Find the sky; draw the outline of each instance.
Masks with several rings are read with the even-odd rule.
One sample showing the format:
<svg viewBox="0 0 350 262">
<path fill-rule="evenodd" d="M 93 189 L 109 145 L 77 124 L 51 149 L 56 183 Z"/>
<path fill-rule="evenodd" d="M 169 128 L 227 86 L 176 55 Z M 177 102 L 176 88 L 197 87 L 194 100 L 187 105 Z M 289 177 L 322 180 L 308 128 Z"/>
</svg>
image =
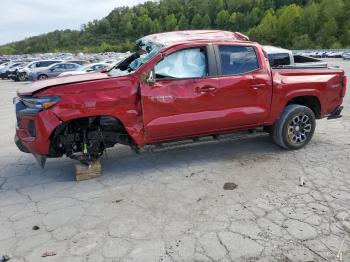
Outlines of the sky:
<svg viewBox="0 0 350 262">
<path fill-rule="evenodd" d="M 81 25 L 95 19 L 99 19 L 108 15 L 115 7 L 124 6 L 132 6 L 146 1 L 144 0 L 0 0 L 1 9 L 0 14 L 0 45 L 14 41 L 21 40 L 27 37 L 49 32 L 58 29 L 80 29 Z"/>
</svg>

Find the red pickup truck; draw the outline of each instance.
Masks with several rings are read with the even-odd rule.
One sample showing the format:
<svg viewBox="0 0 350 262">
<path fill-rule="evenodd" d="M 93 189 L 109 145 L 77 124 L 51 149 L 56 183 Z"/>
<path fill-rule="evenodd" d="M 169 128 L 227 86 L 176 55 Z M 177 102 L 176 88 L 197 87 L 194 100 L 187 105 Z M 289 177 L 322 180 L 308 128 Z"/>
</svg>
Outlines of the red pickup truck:
<svg viewBox="0 0 350 262">
<path fill-rule="evenodd" d="M 264 130 L 270 133 L 275 143 L 286 149 L 298 149 L 306 145 L 312 138 L 315 127 L 315 120 L 325 117 L 336 118 L 341 117 L 342 103 L 346 88 L 346 78 L 343 70 L 335 68 L 287 68 L 271 69 L 266 52 L 258 43 L 250 42 L 246 36 L 236 32 L 209 30 L 211 31 L 183 31 L 154 34 L 142 38 L 136 41 L 139 51 L 131 55 L 109 71 L 37 81 L 20 89 L 15 99 L 17 120 L 15 142 L 21 151 L 34 154 L 43 166 L 47 157 L 60 157 L 64 155 L 85 162 L 98 159 L 106 149 L 118 143 L 128 145 L 136 150 L 146 145 L 168 141 L 209 136 L 264 127 Z"/>
</svg>

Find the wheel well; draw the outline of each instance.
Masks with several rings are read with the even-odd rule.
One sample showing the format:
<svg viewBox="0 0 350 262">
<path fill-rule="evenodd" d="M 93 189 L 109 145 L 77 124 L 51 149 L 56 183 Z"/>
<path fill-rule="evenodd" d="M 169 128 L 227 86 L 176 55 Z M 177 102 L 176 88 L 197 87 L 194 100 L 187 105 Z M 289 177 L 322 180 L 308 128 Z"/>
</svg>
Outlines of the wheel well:
<svg viewBox="0 0 350 262">
<path fill-rule="evenodd" d="M 297 104 L 305 106 L 309 108 L 314 112 L 315 116 L 317 119 L 321 118 L 321 107 L 320 102 L 318 98 L 314 96 L 303 96 L 299 97 L 296 97 L 287 102 L 287 106 L 291 104 Z"/>
<path fill-rule="evenodd" d="M 68 156 L 83 150 L 82 144 L 85 143 L 91 147 L 91 153 L 98 155 L 103 152 L 104 149 L 112 147 L 116 144 L 132 145 L 133 141 L 120 120 L 111 116 L 92 116 L 90 117 L 86 117 L 74 119 L 64 122 L 55 128 L 50 137 L 51 142 L 50 145 L 50 156 L 60 156 L 64 154 Z"/>
<path fill-rule="evenodd" d="M 42 73 L 38 75 L 37 77 L 38 81 L 41 75 L 42 76 L 48 77 L 47 74 L 43 73 Z"/>
</svg>

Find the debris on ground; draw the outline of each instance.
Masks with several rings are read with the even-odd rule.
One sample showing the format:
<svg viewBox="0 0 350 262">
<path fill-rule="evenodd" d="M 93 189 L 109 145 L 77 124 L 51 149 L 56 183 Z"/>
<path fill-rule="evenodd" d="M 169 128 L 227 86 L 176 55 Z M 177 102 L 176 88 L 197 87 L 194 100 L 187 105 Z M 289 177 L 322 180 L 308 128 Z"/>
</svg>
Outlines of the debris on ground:
<svg viewBox="0 0 350 262">
<path fill-rule="evenodd" d="M 342 251 L 345 240 L 345 238 L 344 238 L 340 246 L 336 257 L 337 261 L 343 261 L 343 253 Z"/>
<path fill-rule="evenodd" d="M 112 202 L 114 203 L 118 203 L 124 200 L 122 199 L 117 199 Z"/>
<path fill-rule="evenodd" d="M 233 190 L 237 188 L 238 186 L 237 184 L 230 182 L 226 183 L 225 183 L 223 187 L 224 190 Z"/>
<path fill-rule="evenodd" d="M 305 185 L 304 177 L 302 176 L 300 177 L 299 178 L 299 186 L 302 187 Z"/>
<path fill-rule="evenodd" d="M 35 231 L 40 229 L 40 227 L 36 225 L 34 226 L 33 226 L 32 230 L 36 230 Z"/>
<path fill-rule="evenodd" d="M 191 174 L 184 176 L 187 178 L 189 178 L 197 174 L 204 172 L 204 170 L 199 170 L 201 171 L 193 172 Z"/>
<path fill-rule="evenodd" d="M 6 262 L 10 260 L 11 258 L 11 256 L 7 254 L 8 255 L 4 255 L 0 257 L 0 262 Z"/>
<path fill-rule="evenodd" d="M 54 256 L 58 254 L 54 251 L 48 251 L 44 252 L 41 256 L 42 257 Z"/>
</svg>

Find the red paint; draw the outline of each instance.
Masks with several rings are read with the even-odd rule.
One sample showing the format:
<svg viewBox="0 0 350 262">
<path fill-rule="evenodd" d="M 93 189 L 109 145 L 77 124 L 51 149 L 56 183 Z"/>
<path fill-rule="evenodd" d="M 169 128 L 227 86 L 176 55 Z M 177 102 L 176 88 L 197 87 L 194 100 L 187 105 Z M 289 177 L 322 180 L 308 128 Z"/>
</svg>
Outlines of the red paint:
<svg viewBox="0 0 350 262">
<path fill-rule="evenodd" d="M 345 87 L 341 81 L 346 82 L 343 70 L 337 69 L 285 69 L 271 70 L 268 61 L 259 44 L 250 42 L 227 39 L 226 41 L 220 40 L 190 40 L 167 46 L 161 53 L 166 54 L 185 48 L 201 45 L 246 45 L 254 47 L 257 54 L 260 68 L 256 71 L 245 74 L 232 76 L 214 76 L 197 79 L 167 80 L 159 81 L 151 85 L 141 80 L 154 66 L 161 59 L 162 55 L 158 54 L 132 74 L 120 77 L 109 77 L 103 73 L 97 73 L 59 78 L 36 82 L 18 91 L 19 96 L 33 96 L 37 97 L 60 96 L 61 100 L 53 108 L 43 111 L 34 117 L 38 131 L 36 138 L 32 138 L 24 127 L 18 128 L 16 132 L 21 141 L 31 152 L 44 155 L 48 154 L 51 133 L 61 122 L 83 117 L 103 115 L 113 116 L 121 121 L 136 144 L 143 145 L 162 141 L 227 132 L 266 125 L 272 125 L 280 115 L 288 102 L 295 97 L 304 96 L 314 96 L 319 100 L 321 108 L 321 115 L 325 116 L 330 113 L 338 106 L 342 104 L 342 98 L 345 94 Z M 23 120 L 23 125 L 33 116 Z"/>
</svg>

